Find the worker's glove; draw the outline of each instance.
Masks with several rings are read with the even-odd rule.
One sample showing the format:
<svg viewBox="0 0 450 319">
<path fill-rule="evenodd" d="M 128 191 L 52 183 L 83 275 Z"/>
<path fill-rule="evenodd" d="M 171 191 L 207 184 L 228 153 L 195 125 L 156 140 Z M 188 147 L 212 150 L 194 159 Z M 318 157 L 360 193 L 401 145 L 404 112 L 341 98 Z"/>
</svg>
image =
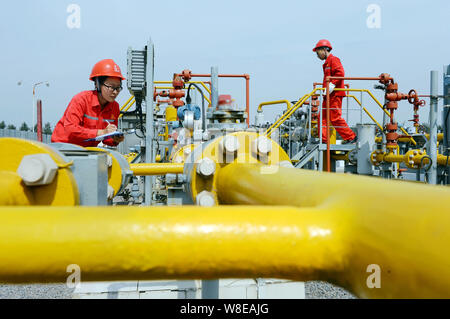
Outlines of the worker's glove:
<svg viewBox="0 0 450 319">
<path fill-rule="evenodd" d="M 329 85 L 329 93 L 331 94 L 333 91 L 335 87 L 335 85 L 334 84 L 330 82 Z"/>
</svg>

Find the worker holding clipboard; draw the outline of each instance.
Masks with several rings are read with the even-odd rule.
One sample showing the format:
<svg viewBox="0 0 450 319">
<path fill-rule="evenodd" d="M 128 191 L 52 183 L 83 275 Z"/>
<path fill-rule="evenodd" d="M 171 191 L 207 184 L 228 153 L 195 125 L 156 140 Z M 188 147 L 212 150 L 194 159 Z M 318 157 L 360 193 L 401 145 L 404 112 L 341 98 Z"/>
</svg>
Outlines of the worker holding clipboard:
<svg viewBox="0 0 450 319">
<path fill-rule="evenodd" d="M 101 142 L 110 146 L 116 146 L 125 139 L 123 133 L 117 131 L 118 120 L 120 113 L 119 105 L 115 100 L 122 89 L 121 81 L 125 80 L 118 65 L 112 59 L 106 59 L 95 64 L 92 70 L 90 78 L 95 84 L 95 90 L 84 91 L 74 96 L 68 106 L 63 116 L 54 129 L 51 140 L 53 142 L 76 144 L 85 147 L 96 146 Z"/>
</svg>

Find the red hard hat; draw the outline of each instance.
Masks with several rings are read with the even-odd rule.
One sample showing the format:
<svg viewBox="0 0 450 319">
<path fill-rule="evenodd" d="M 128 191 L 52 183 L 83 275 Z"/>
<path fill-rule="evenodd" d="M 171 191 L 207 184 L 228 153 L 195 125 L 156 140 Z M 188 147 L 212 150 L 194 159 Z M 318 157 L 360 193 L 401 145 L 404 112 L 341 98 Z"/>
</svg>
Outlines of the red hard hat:
<svg viewBox="0 0 450 319">
<path fill-rule="evenodd" d="M 125 80 L 125 79 L 121 73 L 120 67 L 111 59 L 104 59 L 95 64 L 93 68 L 90 76 L 90 80 L 93 80 L 93 78 L 102 76 L 115 77 L 122 79 L 120 80 Z"/>
<path fill-rule="evenodd" d="M 332 47 L 331 44 L 328 40 L 324 39 L 321 39 L 321 41 L 320 39 L 313 50 L 315 53 L 316 49 L 317 49 L 321 47 L 329 47 L 331 51 Z"/>
</svg>

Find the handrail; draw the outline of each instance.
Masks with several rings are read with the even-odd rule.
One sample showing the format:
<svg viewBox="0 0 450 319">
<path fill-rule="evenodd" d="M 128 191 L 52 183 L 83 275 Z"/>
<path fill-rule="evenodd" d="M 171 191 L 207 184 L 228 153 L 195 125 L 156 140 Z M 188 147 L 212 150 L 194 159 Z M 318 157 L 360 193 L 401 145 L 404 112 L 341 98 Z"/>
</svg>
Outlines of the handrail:
<svg viewBox="0 0 450 319">
<path fill-rule="evenodd" d="M 306 97 L 306 99 L 313 95 L 317 90 L 322 91 L 326 88 L 315 88 L 310 94 L 306 95 L 301 99 L 286 113 L 271 126 L 264 134 L 270 137 L 273 130 L 279 127 L 283 123 L 304 103 L 303 99 Z M 333 90 L 335 91 L 358 92 L 364 92 L 368 94 L 387 115 L 391 115 L 383 107 L 383 106 L 373 94 L 370 90 L 366 89 L 349 89 L 351 88 L 339 89 L 338 88 Z M 381 130 L 383 130 L 382 126 L 378 123 L 368 111 L 364 106 L 363 109 L 366 113 L 377 125 Z M 405 135 L 409 135 L 404 128 L 401 127 L 400 129 Z M 414 145 L 418 145 L 412 137 L 408 137 Z M 358 104 L 362 107 L 361 103 L 355 96 L 351 96 L 354 97 Z M 299 106 L 298 104 L 301 100 L 302 102 Z"/>
<path fill-rule="evenodd" d="M 257 112 L 262 112 L 262 106 L 270 105 L 283 104 L 283 103 L 287 105 L 287 110 L 289 110 L 290 109 L 292 105 L 291 104 L 288 100 L 275 100 L 277 101 L 272 101 L 264 102 L 260 103 L 257 109 Z"/>
<path fill-rule="evenodd" d="M 131 101 L 134 97 L 133 94 L 123 105 L 120 109 L 121 112 Z"/>
<path fill-rule="evenodd" d="M 313 95 L 316 91 L 320 89 L 321 88 L 314 88 L 312 92 L 308 94 L 302 99 L 301 99 L 294 104 L 287 112 L 283 114 L 283 116 L 279 118 L 276 122 L 272 124 L 272 126 L 268 128 L 264 134 L 270 137 L 271 134 L 273 130 L 277 128 L 288 118 L 300 107 L 305 103 L 307 99 Z"/>
<path fill-rule="evenodd" d="M 135 104 L 134 96 L 131 96 L 122 106 L 120 109 L 121 112 L 125 112 Z M 211 90 L 205 85 L 205 82 L 201 81 L 189 81 L 185 83 L 188 84 L 193 83 L 197 84 L 201 84 L 209 94 L 211 94 Z M 173 82 L 171 81 L 154 81 L 155 84 L 170 84 Z M 211 100 L 209 99 L 205 96 L 205 100 L 209 103 L 209 106 L 211 106 Z M 124 115 L 120 113 L 119 118 L 120 118 Z M 159 87 L 159 89 L 164 89 L 164 87 Z M 173 87 L 167 87 L 167 89 L 171 89 Z"/>
<path fill-rule="evenodd" d="M 173 87 L 168 86 L 166 87 L 154 87 L 157 89 L 173 89 Z M 209 97 L 205 96 L 204 97 L 207 102 L 208 102 L 209 106 L 211 106 L 211 100 L 207 98 Z M 195 87 L 193 87 L 193 89 L 198 90 L 200 90 Z"/>
<path fill-rule="evenodd" d="M 206 89 L 209 94 L 211 94 L 211 90 L 206 86 L 204 81 L 189 81 L 184 83 L 189 84 L 193 83 L 196 84 L 200 84 Z M 154 81 L 155 84 L 171 84 L 174 82 L 172 81 Z M 210 82 L 205 82 L 208 83 Z"/>
<path fill-rule="evenodd" d="M 365 92 L 369 94 L 369 95 L 384 112 L 385 113 L 389 116 L 390 116 L 389 112 L 386 110 L 384 108 L 382 104 L 376 98 L 369 89 L 333 89 L 336 91 L 344 91 L 361 92 Z M 409 136 L 409 135 L 404 128 L 400 127 L 400 129 L 404 134 Z M 411 141 L 414 145 L 418 145 L 417 144 L 413 138 L 414 137 L 409 137 Z"/>
<path fill-rule="evenodd" d="M 352 97 L 362 108 L 365 112 L 380 129 L 381 130 L 383 130 L 383 128 L 375 119 L 366 108 L 362 106 L 362 104 L 357 98 L 355 95 L 347 95 L 347 97 Z"/>
</svg>

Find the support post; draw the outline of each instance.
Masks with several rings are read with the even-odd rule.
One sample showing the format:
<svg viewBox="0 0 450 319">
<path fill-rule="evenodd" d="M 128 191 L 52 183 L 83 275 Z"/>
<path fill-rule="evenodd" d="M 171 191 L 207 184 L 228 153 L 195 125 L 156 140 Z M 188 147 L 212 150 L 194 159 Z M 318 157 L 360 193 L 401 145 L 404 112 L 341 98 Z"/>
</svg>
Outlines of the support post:
<svg viewBox="0 0 450 319">
<path fill-rule="evenodd" d="M 153 103 L 154 77 L 154 47 L 153 43 L 150 38 L 147 45 L 146 77 L 146 100 L 145 98 L 146 106 L 146 137 L 145 141 L 146 151 L 145 157 L 146 163 L 154 163 L 154 147 L 153 143 L 154 135 Z M 152 188 L 153 184 L 153 176 L 145 176 L 145 206 L 152 206 L 152 196 L 153 192 Z"/>
<path fill-rule="evenodd" d="M 428 147 L 427 151 L 432 161 L 430 170 L 429 171 L 429 184 L 437 184 L 437 122 L 438 84 L 438 71 L 431 71 L 430 90 L 430 110 L 429 117 L 430 137 L 428 143 Z"/>
<path fill-rule="evenodd" d="M 42 129 L 42 100 L 38 99 L 37 104 L 37 139 L 39 142 L 43 142 Z"/>
</svg>

